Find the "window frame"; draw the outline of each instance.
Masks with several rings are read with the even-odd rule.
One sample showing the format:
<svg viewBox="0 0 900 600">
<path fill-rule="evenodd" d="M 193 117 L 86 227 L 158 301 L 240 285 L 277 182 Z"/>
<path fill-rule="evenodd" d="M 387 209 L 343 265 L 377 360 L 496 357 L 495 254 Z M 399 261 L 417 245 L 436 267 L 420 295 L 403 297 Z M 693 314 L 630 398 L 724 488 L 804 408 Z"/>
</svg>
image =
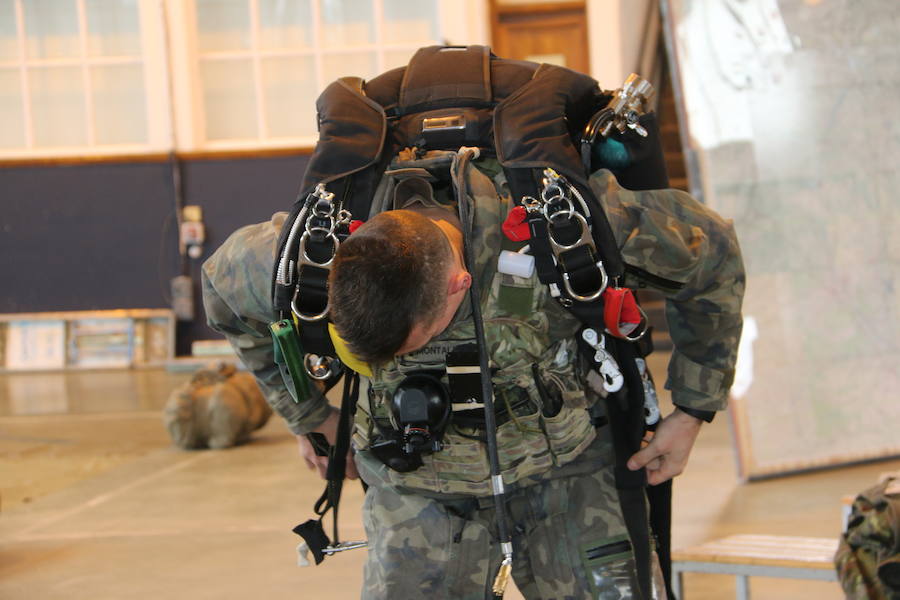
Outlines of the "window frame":
<svg viewBox="0 0 900 600">
<path fill-rule="evenodd" d="M 27 56 L 24 5 L 28 0 L 12 0 L 15 14 L 18 55 L 8 60 L 0 59 L 0 67 L 18 72 L 24 142 L 24 146 L 0 148 L 0 159 L 12 161 L 79 157 L 83 158 L 116 155 L 151 154 L 170 151 L 172 147 L 171 106 L 169 100 L 162 6 L 158 0 L 137 0 L 140 44 L 140 53 L 134 57 L 112 56 L 91 56 L 88 50 L 87 14 L 85 0 L 74 0 L 78 17 L 78 55 L 52 58 L 34 58 Z M 137 64 L 142 66 L 145 104 L 146 136 L 144 143 L 103 144 L 96 141 L 97 128 L 93 103 L 92 68 L 99 66 L 121 65 Z M 79 68 L 82 84 L 81 92 L 84 102 L 84 119 L 79 123 L 86 131 L 86 143 L 72 146 L 35 146 L 35 129 L 29 73 L 59 67 L 75 67 Z"/>
<path fill-rule="evenodd" d="M 255 47 L 257 32 L 251 30 L 251 49 L 244 51 L 208 53 L 217 58 L 244 58 L 249 56 L 254 63 L 254 78 L 257 118 L 257 139 L 208 140 L 205 131 L 205 116 L 200 74 L 201 54 L 198 50 L 195 2 L 180 2 L 176 0 L 166 0 L 172 12 L 172 59 L 171 63 L 176 111 L 176 145 L 179 152 L 223 152 L 259 149 L 311 148 L 317 141 L 317 135 L 272 138 L 266 136 L 266 123 L 259 63 L 263 57 L 278 56 L 312 56 L 315 62 L 317 90 L 321 90 L 332 81 L 323 77 L 323 56 L 374 52 L 377 60 L 375 72 L 380 73 L 386 71 L 385 54 L 394 51 L 415 51 L 422 43 L 383 43 L 384 19 L 384 5 L 382 0 L 371 0 L 375 17 L 373 43 L 343 48 L 327 48 L 319 44 L 322 26 L 319 0 L 312 0 L 312 43 L 309 48 L 285 51 L 279 50 L 259 50 Z M 439 38 L 457 44 L 487 44 L 489 24 L 487 0 L 438 0 Z M 258 26 L 258 0 L 248 0 L 253 21 L 251 26 Z"/>
<path fill-rule="evenodd" d="M 96 144 L 89 69 L 94 65 L 125 64 L 124 60 L 114 57 L 90 56 L 87 51 L 86 0 L 75 0 L 79 17 L 79 56 L 38 60 L 27 56 L 23 5 L 29 0 L 12 0 L 16 17 L 18 56 L 7 60 L 0 58 L 0 66 L 19 72 L 25 147 L 0 149 L 0 162 L 7 165 L 53 162 L 67 163 L 152 159 L 160 160 L 168 155 L 191 156 L 274 154 L 291 150 L 308 152 L 318 140 L 315 134 L 303 137 L 206 141 L 203 95 L 199 77 L 199 59 L 195 4 L 194 0 L 138 0 L 141 53 L 133 62 L 142 64 L 147 132 L 146 142 L 134 144 Z M 88 130 L 87 143 L 81 146 L 34 147 L 34 128 L 28 77 L 29 70 L 61 65 L 80 65 L 85 103 L 85 118 L 82 124 Z M 490 26 L 488 0 L 438 0 L 439 39 L 455 44 L 488 44 Z M 324 48 L 315 43 L 320 35 L 319 0 L 312 0 L 314 20 L 312 48 L 303 52 L 290 51 L 291 55 L 308 54 L 315 57 L 318 90 L 331 82 L 323 79 L 322 56 L 345 53 L 376 52 L 376 73 L 385 71 L 385 54 L 392 51 L 415 50 L 422 43 L 382 44 L 384 25 L 384 0 L 373 0 L 373 14 L 377 15 L 373 44 L 342 48 Z M 257 64 L 257 120 L 265 110 L 259 101 L 259 69 Z M 255 51 L 257 63 L 262 55 L 277 55 L 278 51 Z M 259 0 L 248 0 L 255 8 Z"/>
</svg>

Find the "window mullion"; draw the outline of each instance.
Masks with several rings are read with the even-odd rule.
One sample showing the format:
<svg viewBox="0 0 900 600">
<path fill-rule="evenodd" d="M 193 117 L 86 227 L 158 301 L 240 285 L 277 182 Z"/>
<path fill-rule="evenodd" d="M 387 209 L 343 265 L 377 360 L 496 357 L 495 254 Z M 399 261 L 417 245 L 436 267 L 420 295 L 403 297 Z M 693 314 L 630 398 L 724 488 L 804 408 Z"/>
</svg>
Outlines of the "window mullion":
<svg viewBox="0 0 900 600">
<path fill-rule="evenodd" d="M 373 0 L 373 14 L 375 22 L 375 37 L 374 41 L 376 50 L 376 74 L 385 71 L 385 52 L 382 45 L 385 15 L 383 4 L 383 0 Z"/>
<path fill-rule="evenodd" d="M 197 46 L 198 33 L 195 1 L 173 0 L 165 0 L 163 5 L 165 25 L 166 29 L 164 33 L 168 53 L 167 68 L 169 72 L 172 127 L 174 148 L 179 151 L 190 151 L 203 147 L 206 142 L 205 114 L 206 110 L 202 97 L 202 87 L 199 73 L 201 60 Z"/>
<path fill-rule="evenodd" d="M 256 100 L 257 138 L 263 140 L 268 139 L 269 134 L 267 120 L 265 112 L 265 99 L 262 78 L 262 68 L 260 52 L 259 35 L 260 24 L 258 0 L 250 0 L 250 49 L 253 68 L 253 78 Z"/>
<path fill-rule="evenodd" d="M 23 0 L 16 0 L 15 4 L 17 33 L 19 49 L 19 62 L 21 93 L 23 110 L 23 123 L 25 138 L 25 144 L 26 148 L 30 149 L 34 147 L 33 118 L 31 110 L 30 88 L 29 84 L 27 63 L 26 56 L 26 41 L 24 21 L 24 9 L 22 5 Z"/>
<path fill-rule="evenodd" d="M 324 89 L 325 83 L 323 70 L 322 31 L 321 0 L 311 0 L 313 28 L 312 29 L 312 37 L 314 56 L 315 79 L 317 84 L 317 89 L 321 90 Z"/>
<path fill-rule="evenodd" d="M 87 145 L 92 147 L 96 145 L 96 128 L 92 89 L 91 84 L 92 80 L 88 58 L 87 22 L 86 9 L 84 4 L 84 0 L 76 0 L 78 20 L 79 38 L 79 44 L 81 56 L 82 78 L 82 82 L 84 87 L 85 109 L 85 125 L 87 129 Z"/>
<path fill-rule="evenodd" d="M 174 149 L 176 142 L 174 109 L 175 93 L 173 89 L 173 77 L 170 70 L 171 60 L 169 54 L 171 50 L 168 40 L 168 24 L 165 20 L 167 12 L 163 1 L 147 0 L 139 0 L 139 10 L 141 41 L 141 54 L 138 63 L 142 66 L 146 103 L 144 117 L 146 121 L 146 129 L 145 143 L 149 149 Z"/>
</svg>

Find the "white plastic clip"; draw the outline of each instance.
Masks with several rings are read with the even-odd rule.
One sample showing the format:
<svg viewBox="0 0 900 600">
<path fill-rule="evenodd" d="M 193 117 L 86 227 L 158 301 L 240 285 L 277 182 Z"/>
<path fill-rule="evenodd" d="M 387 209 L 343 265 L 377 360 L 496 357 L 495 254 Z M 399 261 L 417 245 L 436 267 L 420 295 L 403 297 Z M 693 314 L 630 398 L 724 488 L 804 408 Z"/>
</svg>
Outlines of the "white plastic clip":
<svg viewBox="0 0 900 600">
<path fill-rule="evenodd" d="M 607 392 L 615 392 L 620 390 L 624 384 L 624 377 L 615 360 L 611 354 L 605 348 L 605 337 L 592 328 L 586 328 L 582 333 L 582 338 L 595 350 L 594 361 L 597 365 L 597 371 L 601 376 L 603 380 L 603 389 Z"/>
<path fill-rule="evenodd" d="M 309 548 L 305 541 L 301 541 L 296 547 L 297 557 L 297 566 L 302 567 L 306 567 L 310 566 L 309 555 Z"/>
</svg>

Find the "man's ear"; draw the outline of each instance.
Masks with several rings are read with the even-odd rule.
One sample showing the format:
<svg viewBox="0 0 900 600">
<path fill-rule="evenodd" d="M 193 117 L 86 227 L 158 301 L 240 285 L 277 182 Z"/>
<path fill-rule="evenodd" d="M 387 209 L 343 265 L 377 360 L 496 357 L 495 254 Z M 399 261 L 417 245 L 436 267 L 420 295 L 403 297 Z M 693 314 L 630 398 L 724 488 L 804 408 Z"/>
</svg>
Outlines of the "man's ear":
<svg viewBox="0 0 900 600">
<path fill-rule="evenodd" d="M 466 270 L 457 270 L 450 278 L 448 284 L 448 295 L 452 295 L 462 291 L 468 290 L 472 282 L 471 276 Z"/>
</svg>

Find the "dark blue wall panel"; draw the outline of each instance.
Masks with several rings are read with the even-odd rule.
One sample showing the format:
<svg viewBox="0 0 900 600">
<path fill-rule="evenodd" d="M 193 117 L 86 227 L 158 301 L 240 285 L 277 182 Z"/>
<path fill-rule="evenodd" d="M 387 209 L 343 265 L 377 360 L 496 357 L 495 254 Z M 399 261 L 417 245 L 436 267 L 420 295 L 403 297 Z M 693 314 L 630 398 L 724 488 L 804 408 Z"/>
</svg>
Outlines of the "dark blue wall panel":
<svg viewBox="0 0 900 600">
<path fill-rule="evenodd" d="M 200 299 L 199 266 L 231 233 L 241 226 L 270 219 L 274 212 L 289 209 L 296 198 L 308 156 L 287 157 L 245 160 L 197 161 L 183 165 L 183 186 L 186 203 L 202 205 L 207 232 L 207 241 L 202 259 L 191 261 L 191 274 L 194 278 L 195 310 L 199 317 L 179 330 L 179 353 L 188 353 L 186 341 L 219 337 L 206 326 Z"/>
<path fill-rule="evenodd" d="M 168 281 L 180 272 L 174 214 L 174 198 L 171 169 L 166 163 L 132 163 L 0 168 L 0 313 L 168 307 Z M 185 161 L 181 167 L 185 203 L 202 205 L 208 231 L 204 258 L 240 225 L 268 219 L 274 211 L 287 209 L 294 201 L 307 160 L 306 155 L 254 159 Z M 192 340 L 210 337 L 198 295 L 196 320 L 179 328 L 179 349 L 184 353 Z M 196 281 L 201 260 L 190 260 L 189 271 Z"/>
</svg>

